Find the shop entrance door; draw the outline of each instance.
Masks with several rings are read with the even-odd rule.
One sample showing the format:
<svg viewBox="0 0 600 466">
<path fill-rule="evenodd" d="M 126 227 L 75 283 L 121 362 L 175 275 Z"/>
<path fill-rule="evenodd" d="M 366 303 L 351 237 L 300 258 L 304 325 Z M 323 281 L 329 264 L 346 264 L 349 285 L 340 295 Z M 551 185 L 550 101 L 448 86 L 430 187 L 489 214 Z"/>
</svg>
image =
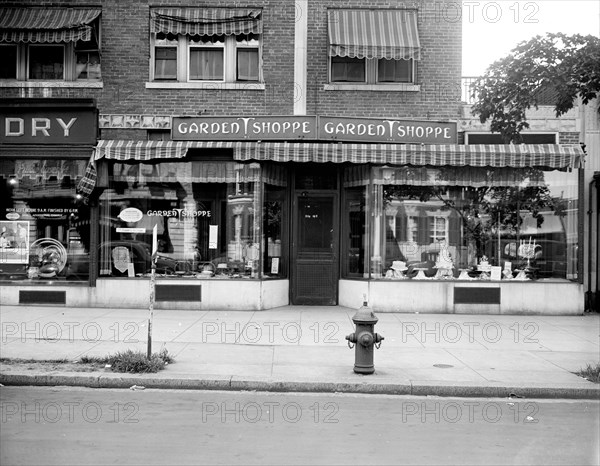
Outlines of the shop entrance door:
<svg viewBox="0 0 600 466">
<path fill-rule="evenodd" d="M 336 305 L 338 290 L 338 249 L 339 223 L 338 196 L 337 192 L 309 191 L 295 191 L 293 216 L 294 222 L 292 233 L 291 301 L 296 305 Z"/>
</svg>

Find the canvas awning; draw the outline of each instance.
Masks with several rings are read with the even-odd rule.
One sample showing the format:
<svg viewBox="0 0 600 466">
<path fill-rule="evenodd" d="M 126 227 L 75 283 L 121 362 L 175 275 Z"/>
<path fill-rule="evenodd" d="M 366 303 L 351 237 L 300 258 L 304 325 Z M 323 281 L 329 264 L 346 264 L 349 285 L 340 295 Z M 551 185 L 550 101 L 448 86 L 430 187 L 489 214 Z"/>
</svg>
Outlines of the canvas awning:
<svg viewBox="0 0 600 466">
<path fill-rule="evenodd" d="M 300 143 L 278 142 L 204 141 L 154 141 L 100 140 L 84 177 L 79 185 L 79 191 L 88 196 L 95 186 L 96 173 L 94 164 L 96 160 L 104 158 L 119 161 L 137 161 L 141 162 L 159 159 L 180 159 L 186 156 L 190 149 L 231 149 L 235 161 L 249 161 L 341 163 L 348 162 L 355 164 L 430 166 L 434 167 L 449 166 L 533 168 L 565 170 L 582 167 L 584 153 L 579 145 L 522 144 L 518 145 L 474 145 L 360 144 L 309 142 Z"/>
<path fill-rule="evenodd" d="M 211 36 L 218 35 L 251 34 L 262 34 L 262 10 L 258 9 L 236 8 L 151 8 L 151 32 L 156 33 Z"/>
<path fill-rule="evenodd" d="M 93 29 L 90 24 L 101 14 L 101 9 L 97 8 L 67 7 L 46 7 L 42 8 L 34 7 L 2 7 L 0 11 L 0 42 L 55 43 L 81 41 L 91 41 Z"/>
<path fill-rule="evenodd" d="M 417 10 L 352 10 L 328 9 L 329 56 L 358 58 L 411 59 L 420 60 L 421 49 L 417 25 Z"/>
<path fill-rule="evenodd" d="M 560 169 L 581 168 L 583 159 L 583 151 L 579 145 L 526 144 L 514 145 L 452 145 L 414 144 L 352 144 L 336 143 L 240 142 L 234 149 L 234 158 L 241 161 L 248 160 L 268 160 L 276 162 L 341 162 L 423 166 L 456 166 L 534 168 Z"/>
</svg>

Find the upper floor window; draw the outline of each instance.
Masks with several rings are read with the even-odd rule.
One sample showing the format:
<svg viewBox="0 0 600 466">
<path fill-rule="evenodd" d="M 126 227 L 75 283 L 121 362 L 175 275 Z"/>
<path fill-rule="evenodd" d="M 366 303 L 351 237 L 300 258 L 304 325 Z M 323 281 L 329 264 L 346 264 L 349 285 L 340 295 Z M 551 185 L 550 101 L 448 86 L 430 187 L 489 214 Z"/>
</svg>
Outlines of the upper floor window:
<svg viewBox="0 0 600 466">
<path fill-rule="evenodd" d="M 261 82 L 260 38 L 262 30 L 261 10 L 217 8 L 156 8 L 151 10 L 152 51 L 151 70 L 154 81 L 190 82 L 205 81 L 235 82 L 240 81 Z"/>
<path fill-rule="evenodd" d="M 52 81 L 100 80 L 101 76 L 100 65 L 100 9 L 92 8 L 57 8 L 53 7 L 41 8 L 27 7 L 29 8 L 0 8 L 0 61 L 2 65 L 0 79 L 27 81 L 39 80 Z"/>
<path fill-rule="evenodd" d="M 329 52 L 330 62 L 330 82 L 341 83 L 366 83 L 370 84 L 391 83 L 415 83 L 415 61 L 420 60 L 420 44 L 418 35 L 416 10 L 345 10 L 329 9 L 328 15 Z"/>
</svg>

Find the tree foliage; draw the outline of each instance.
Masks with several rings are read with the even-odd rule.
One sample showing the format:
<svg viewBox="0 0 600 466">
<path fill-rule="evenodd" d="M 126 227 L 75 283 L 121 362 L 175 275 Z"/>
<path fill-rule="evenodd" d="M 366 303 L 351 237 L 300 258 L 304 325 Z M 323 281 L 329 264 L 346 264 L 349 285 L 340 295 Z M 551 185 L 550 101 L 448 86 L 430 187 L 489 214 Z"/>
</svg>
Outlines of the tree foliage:
<svg viewBox="0 0 600 466">
<path fill-rule="evenodd" d="M 475 81 L 472 88 L 476 101 L 472 108 L 472 113 L 478 116 L 482 124 L 490 119 L 491 131 L 500 133 L 506 143 L 521 141 L 520 132 L 529 127 L 524 113 L 531 107 L 538 108 L 540 93 L 545 92 L 553 96 L 553 102 L 557 118 L 572 109 L 578 96 L 585 105 L 600 94 L 600 38 L 591 35 L 583 36 L 578 34 L 570 36 L 560 33 L 548 33 L 544 36 L 537 36 L 521 43 L 511 51 L 509 55 L 493 63 L 486 71 L 484 75 Z"/>
</svg>

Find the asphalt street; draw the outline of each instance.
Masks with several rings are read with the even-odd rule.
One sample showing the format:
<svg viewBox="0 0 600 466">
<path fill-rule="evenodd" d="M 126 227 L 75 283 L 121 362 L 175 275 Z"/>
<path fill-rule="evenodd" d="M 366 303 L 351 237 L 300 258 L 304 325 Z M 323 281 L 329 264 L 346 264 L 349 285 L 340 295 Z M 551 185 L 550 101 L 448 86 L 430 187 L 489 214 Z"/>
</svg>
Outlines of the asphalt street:
<svg viewBox="0 0 600 466">
<path fill-rule="evenodd" d="M 599 465 L 600 402 L 593 400 L 551 400 L 508 398 L 453 398 L 373 395 L 198 391 L 190 390 L 129 390 L 62 387 L 0 387 L 1 414 L 1 465 L 50 465 L 133 464 L 155 465 L 204 464 L 366 464 L 538 464 Z"/>
</svg>

